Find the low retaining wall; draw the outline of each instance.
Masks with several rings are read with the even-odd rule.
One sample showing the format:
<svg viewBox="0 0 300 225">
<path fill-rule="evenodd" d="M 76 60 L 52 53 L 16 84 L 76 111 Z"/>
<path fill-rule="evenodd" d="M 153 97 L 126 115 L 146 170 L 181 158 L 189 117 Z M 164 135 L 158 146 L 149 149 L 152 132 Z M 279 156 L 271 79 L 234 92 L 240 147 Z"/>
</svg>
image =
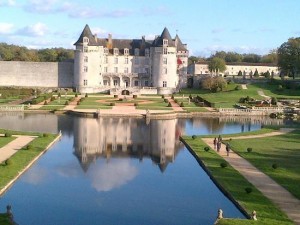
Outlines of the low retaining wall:
<svg viewBox="0 0 300 225">
<path fill-rule="evenodd" d="M 11 106 L 5 105 L 0 105 L 0 111 L 11 112 L 24 111 L 24 105 L 9 105 Z"/>
</svg>

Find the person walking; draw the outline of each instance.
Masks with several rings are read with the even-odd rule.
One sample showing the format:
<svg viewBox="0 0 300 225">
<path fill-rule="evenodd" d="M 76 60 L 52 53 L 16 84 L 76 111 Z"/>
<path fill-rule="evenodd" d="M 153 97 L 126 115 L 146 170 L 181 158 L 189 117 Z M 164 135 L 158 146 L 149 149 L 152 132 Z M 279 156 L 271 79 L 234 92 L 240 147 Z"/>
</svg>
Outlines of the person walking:
<svg viewBox="0 0 300 225">
<path fill-rule="evenodd" d="M 218 141 L 217 144 L 217 152 L 219 152 L 221 148 L 221 141 Z"/>
<path fill-rule="evenodd" d="M 214 138 L 213 142 L 214 146 L 214 149 L 217 149 L 217 141 L 218 143 L 217 138 Z"/>
<path fill-rule="evenodd" d="M 229 156 L 230 146 L 228 142 L 226 145 L 226 148 L 227 156 Z"/>
<path fill-rule="evenodd" d="M 218 137 L 218 141 L 222 142 L 222 138 L 220 134 Z"/>
</svg>

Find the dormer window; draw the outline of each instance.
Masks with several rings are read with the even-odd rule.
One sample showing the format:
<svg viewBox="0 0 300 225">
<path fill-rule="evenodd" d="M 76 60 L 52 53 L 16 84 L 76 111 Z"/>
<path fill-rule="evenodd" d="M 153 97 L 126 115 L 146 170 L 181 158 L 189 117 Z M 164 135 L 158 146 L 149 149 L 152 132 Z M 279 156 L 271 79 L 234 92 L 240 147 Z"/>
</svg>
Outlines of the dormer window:
<svg viewBox="0 0 300 225">
<path fill-rule="evenodd" d="M 124 55 L 129 55 L 129 49 L 125 48 L 124 51 Z"/>
<path fill-rule="evenodd" d="M 163 39 L 163 44 L 164 46 L 168 46 L 168 40 L 167 39 Z"/>
<path fill-rule="evenodd" d="M 139 56 L 139 49 L 137 47 L 134 51 L 134 55 L 137 56 Z"/>
<path fill-rule="evenodd" d="M 83 43 L 88 44 L 89 43 L 89 39 L 86 37 L 83 38 Z"/>
<path fill-rule="evenodd" d="M 145 56 L 148 57 L 149 57 L 149 49 L 145 49 Z"/>
<path fill-rule="evenodd" d="M 104 48 L 104 54 L 108 54 L 108 48 Z"/>
<path fill-rule="evenodd" d="M 119 49 L 118 48 L 114 48 L 114 55 L 118 55 L 119 53 Z"/>
</svg>

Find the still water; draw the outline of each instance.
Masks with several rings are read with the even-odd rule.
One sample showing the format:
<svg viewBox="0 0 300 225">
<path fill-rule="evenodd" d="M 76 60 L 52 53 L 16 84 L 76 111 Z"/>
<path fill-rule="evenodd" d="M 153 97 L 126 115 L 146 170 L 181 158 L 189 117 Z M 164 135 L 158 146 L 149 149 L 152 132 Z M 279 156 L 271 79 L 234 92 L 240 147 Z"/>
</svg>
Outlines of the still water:
<svg viewBox="0 0 300 225">
<path fill-rule="evenodd" d="M 50 114 L 40 115 L 8 114 L 0 116 L 0 127 L 8 129 L 47 132 L 57 132 L 62 131 L 63 137 L 44 155 L 15 183 L 11 189 L 0 198 L 0 211 L 4 211 L 7 204 L 11 204 L 15 220 L 21 225 L 54 225 L 58 224 L 69 225 L 103 224 L 108 225 L 164 225 L 213 224 L 217 215 L 217 209 L 222 208 L 226 217 L 245 218 L 236 208 L 219 190 L 212 182 L 193 157 L 177 138 L 181 135 L 238 133 L 250 130 L 260 129 L 262 121 L 258 120 L 252 121 L 248 119 L 237 121 L 231 119 L 205 118 L 162 120 L 152 120 L 147 122 L 143 119 L 123 118 L 86 118 L 67 116 L 58 116 Z"/>
</svg>

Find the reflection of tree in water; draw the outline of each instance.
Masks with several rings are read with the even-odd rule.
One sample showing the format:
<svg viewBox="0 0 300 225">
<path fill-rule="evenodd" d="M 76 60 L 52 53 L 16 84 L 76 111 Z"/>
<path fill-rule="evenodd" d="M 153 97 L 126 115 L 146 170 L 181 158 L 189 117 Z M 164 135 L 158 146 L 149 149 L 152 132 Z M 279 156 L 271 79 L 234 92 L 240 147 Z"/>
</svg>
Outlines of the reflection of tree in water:
<svg viewBox="0 0 300 225">
<path fill-rule="evenodd" d="M 209 132 L 210 130 L 210 133 L 219 133 L 223 130 L 226 123 L 224 122 L 220 122 L 220 119 L 215 117 L 216 118 L 201 118 L 201 121 L 202 125 L 206 127 Z"/>
</svg>

